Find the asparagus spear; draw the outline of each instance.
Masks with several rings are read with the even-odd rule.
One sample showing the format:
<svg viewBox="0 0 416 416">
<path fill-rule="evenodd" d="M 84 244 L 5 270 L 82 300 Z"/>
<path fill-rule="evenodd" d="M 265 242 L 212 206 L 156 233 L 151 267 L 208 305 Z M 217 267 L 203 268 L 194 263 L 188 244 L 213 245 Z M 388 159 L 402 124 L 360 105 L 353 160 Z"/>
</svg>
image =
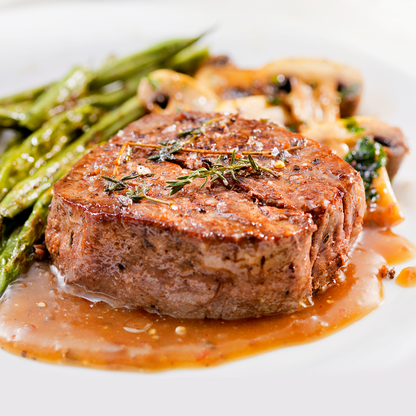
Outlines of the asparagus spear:
<svg viewBox="0 0 416 416">
<path fill-rule="evenodd" d="M 13 148 L 18 146 L 23 140 L 23 136 L 22 132 L 13 129 L 7 128 L 3 128 L 5 129 L 0 129 L 0 167 L 2 162 L 1 162 L 3 158 L 3 154 Z"/>
<path fill-rule="evenodd" d="M 53 184 L 67 173 L 74 163 L 84 155 L 87 147 L 93 144 L 106 141 L 128 124 L 133 121 L 144 115 L 145 111 L 139 104 L 135 96 L 127 101 L 120 107 L 104 115 L 99 122 L 95 125 L 86 133 L 64 149 L 58 154 L 47 164 L 38 170 L 34 175 L 24 179 L 13 188 L 0 203 L 0 216 L 5 217 L 12 218 L 33 204 L 41 193 L 50 188 Z"/>
<path fill-rule="evenodd" d="M 15 126 L 25 117 L 25 111 L 32 105 L 33 101 L 32 100 L 23 101 L 18 103 L 9 105 L 4 107 L 0 107 L 0 126 L 4 127 L 8 127 Z"/>
<path fill-rule="evenodd" d="M 25 139 L 21 145 L 8 151 L 3 155 L 2 162 L 0 169 L 0 200 L 4 197 L 7 192 L 17 183 L 24 178 L 32 174 L 61 150 L 67 142 L 73 139 L 78 129 L 82 129 L 91 121 L 95 121 L 101 110 L 88 105 L 75 107 L 75 108 L 57 116 L 48 122 L 40 129 Z"/>
<path fill-rule="evenodd" d="M 50 111 L 61 105 L 63 107 L 61 112 L 65 110 L 65 103 L 78 98 L 85 94 L 89 84 L 93 76 L 93 72 L 89 67 L 83 66 L 78 66 L 73 69 L 61 80 L 54 83 L 49 89 L 45 91 L 38 97 L 30 108 L 26 112 L 20 123 L 23 126 L 28 128 L 33 131 L 39 128 L 44 122 L 50 118 Z"/>
<path fill-rule="evenodd" d="M 176 71 L 184 73 L 189 75 L 193 75 L 199 66 L 203 61 L 209 57 L 209 52 L 208 48 L 197 49 L 197 50 L 192 47 L 190 47 L 183 50 L 174 56 L 166 63 L 166 67 L 171 68 Z"/>
<path fill-rule="evenodd" d="M 6 236 L 4 232 L 2 234 L 0 252 L 0 270 L 4 267 L 11 256 L 17 241 L 17 238 L 21 230 L 21 227 L 16 227 L 12 232 L 8 238 L 6 238 Z M 3 231 L 6 228 L 4 224 L 3 227 Z"/>
<path fill-rule="evenodd" d="M 0 99 L 0 106 L 6 106 L 16 104 L 21 102 L 30 100 L 32 101 L 35 99 L 49 87 L 48 85 L 44 86 L 38 87 L 25 91 L 9 96 Z"/>
<path fill-rule="evenodd" d="M 41 236 L 45 229 L 49 210 L 48 208 L 52 198 L 52 189 L 42 195 L 36 203 L 31 214 L 19 232 L 12 235 L 7 244 L 0 257 L 0 297 L 4 292 L 8 285 L 27 269 L 34 260 L 33 245 Z"/>
<path fill-rule="evenodd" d="M 151 72 L 161 67 L 157 65 L 153 65 L 145 68 L 139 71 L 138 73 L 124 81 L 119 89 L 108 93 L 102 94 L 96 94 L 88 96 L 79 101 L 80 105 L 82 103 L 94 105 L 106 108 L 111 108 L 120 105 L 127 100 L 135 95 L 137 91 L 138 86 L 142 78 L 146 76 Z"/>
<path fill-rule="evenodd" d="M 112 60 L 98 70 L 95 78 L 92 82 L 92 88 L 98 88 L 104 85 L 130 76 L 140 70 L 150 65 L 160 63 L 167 60 L 182 50 L 198 41 L 203 35 L 194 38 L 170 40 L 158 44 L 148 49 L 123 58 Z"/>
</svg>

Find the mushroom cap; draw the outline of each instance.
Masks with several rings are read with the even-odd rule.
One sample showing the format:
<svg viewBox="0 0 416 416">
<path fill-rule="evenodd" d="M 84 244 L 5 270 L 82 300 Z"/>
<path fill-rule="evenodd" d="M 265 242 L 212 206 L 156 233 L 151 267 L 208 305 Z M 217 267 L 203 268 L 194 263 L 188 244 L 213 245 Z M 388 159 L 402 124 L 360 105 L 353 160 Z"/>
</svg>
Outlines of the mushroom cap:
<svg viewBox="0 0 416 416">
<path fill-rule="evenodd" d="M 408 141 L 400 129 L 390 125 L 374 117 L 366 116 L 355 116 L 354 118 L 358 126 L 362 128 L 362 131 L 350 131 L 346 126 L 345 119 L 338 120 L 332 123 L 324 123 L 313 126 L 303 131 L 302 134 L 309 138 L 319 142 L 334 150 L 341 157 L 345 157 L 346 153 L 353 147 L 358 139 L 365 136 L 371 136 L 374 140 L 382 145 L 387 155 L 387 164 L 386 168 L 391 180 L 395 176 L 405 156 L 408 152 Z"/>
<path fill-rule="evenodd" d="M 194 110 L 197 111 L 212 111 L 217 105 L 219 100 L 215 93 L 208 88 L 198 82 L 193 78 L 187 75 L 179 73 L 169 69 L 161 69 L 152 72 L 146 77 L 141 80 L 138 89 L 138 100 L 151 111 L 162 113 L 172 113 L 178 111 Z M 164 109 L 158 104 L 163 102 L 167 105 Z"/>
</svg>

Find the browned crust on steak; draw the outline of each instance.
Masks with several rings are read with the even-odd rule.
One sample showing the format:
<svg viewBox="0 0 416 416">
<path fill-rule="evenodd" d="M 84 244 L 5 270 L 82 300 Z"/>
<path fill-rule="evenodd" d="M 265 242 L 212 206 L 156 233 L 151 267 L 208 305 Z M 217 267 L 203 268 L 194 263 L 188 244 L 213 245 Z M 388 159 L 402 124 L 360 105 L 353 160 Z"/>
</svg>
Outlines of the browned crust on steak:
<svg viewBox="0 0 416 416">
<path fill-rule="evenodd" d="M 324 287 L 336 277 L 361 229 L 366 202 L 362 182 L 356 171 L 326 148 L 304 137 L 266 123 L 219 115 L 190 112 L 177 115 L 149 115 L 131 124 L 108 144 L 98 147 L 75 165 L 69 174 L 54 186 L 54 196 L 46 232 L 46 243 L 54 263 L 69 283 L 112 297 L 120 304 L 184 318 L 214 318 L 233 319 L 295 311 L 316 290 Z M 151 185 L 150 196 L 175 203 L 173 207 L 145 200 L 134 204 L 120 192 L 105 194 L 103 175 L 111 175 L 115 158 L 126 141 L 153 143 L 176 138 L 178 132 L 195 127 L 216 117 L 224 117 L 222 122 L 212 124 L 203 136 L 187 146 L 203 149 L 255 151 L 298 146 L 277 178 L 267 173 L 242 175 L 237 183 L 230 178 L 227 188 L 219 180 L 200 190 L 203 179 L 198 179 L 171 197 L 164 182 L 203 166 L 203 159 L 213 161 L 217 158 L 179 152 L 173 161 L 161 163 L 146 161 L 153 149 L 134 148 L 132 159 L 120 166 L 118 176 L 130 173 L 140 165 L 148 167 L 156 176 L 145 178 L 146 185 Z M 257 162 L 273 168 L 274 159 L 258 157 Z M 175 132 L 165 127 L 177 125 Z M 131 181 L 141 186 L 141 178 Z"/>
</svg>

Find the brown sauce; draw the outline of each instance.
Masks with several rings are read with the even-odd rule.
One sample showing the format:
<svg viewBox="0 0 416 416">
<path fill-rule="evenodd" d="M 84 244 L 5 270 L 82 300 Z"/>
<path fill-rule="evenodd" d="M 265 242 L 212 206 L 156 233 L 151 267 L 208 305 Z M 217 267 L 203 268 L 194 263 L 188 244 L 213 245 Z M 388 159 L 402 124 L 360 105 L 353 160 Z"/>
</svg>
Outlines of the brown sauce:
<svg viewBox="0 0 416 416">
<path fill-rule="evenodd" d="M 388 265 L 396 265 L 410 260 L 416 257 L 416 246 L 411 242 L 405 238 L 392 232 L 391 229 L 370 228 L 370 226 L 363 231 L 360 237 L 360 241 L 365 247 L 369 247 L 381 255 L 386 260 Z"/>
<path fill-rule="evenodd" d="M 416 267 L 408 267 L 404 269 L 400 272 L 400 273 L 396 280 L 396 282 L 399 286 L 408 288 L 416 286 Z"/>
<path fill-rule="evenodd" d="M 76 365 L 105 369 L 157 371 L 179 368 L 194 368 L 212 366 L 279 348 L 310 342 L 327 336 L 363 317 L 378 307 L 382 300 L 382 285 L 378 274 L 380 267 L 386 263 L 393 264 L 411 259 L 416 253 L 414 244 L 388 230 L 366 229 L 360 238 L 360 242 L 353 251 L 349 262 L 344 268 L 337 284 L 314 297 L 314 304 L 294 314 L 234 321 L 212 320 L 184 320 L 150 314 L 140 310 L 116 309 L 103 302 L 93 303 L 87 300 L 64 292 L 51 272 L 47 263 L 36 263 L 27 274 L 10 287 L 0 302 L 0 345 L 2 349 L 24 357 L 50 363 Z M 408 268 L 396 280 L 406 286 L 416 285 L 416 268 Z"/>
<path fill-rule="evenodd" d="M 183 320 L 151 314 L 138 310 L 115 309 L 103 302 L 95 303 L 63 292 L 46 264 L 35 264 L 27 275 L 9 288 L 0 304 L 0 344 L 4 350 L 26 357 L 57 364 L 68 364 L 107 369 L 154 371 L 186 367 L 203 367 L 216 365 L 278 348 L 317 340 L 333 333 L 366 315 L 376 308 L 382 300 L 382 286 L 378 276 L 378 269 L 385 263 L 383 258 L 373 251 L 360 245 L 353 252 L 350 263 L 345 267 L 339 283 L 314 297 L 314 305 L 294 314 L 235 321 L 209 320 Z"/>
</svg>

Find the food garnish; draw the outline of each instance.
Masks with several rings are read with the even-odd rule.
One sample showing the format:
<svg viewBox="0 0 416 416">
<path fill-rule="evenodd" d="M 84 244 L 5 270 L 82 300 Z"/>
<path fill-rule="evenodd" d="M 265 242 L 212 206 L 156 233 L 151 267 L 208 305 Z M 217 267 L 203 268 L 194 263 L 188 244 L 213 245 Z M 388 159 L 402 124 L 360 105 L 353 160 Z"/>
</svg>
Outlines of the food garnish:
<svg viewBox="0 0 416 416">
<path fill-rule="evenodd" d="M 363 180 L 365 191 L 367 201 L 376 202 L 379 196 L 376 190 L 372 185 L 374 180 L 379 174 L 378 172 L 380 168 L 386 166 L 387 160 L 386 154 L 381 145 L 368 137 L 363 138 L 358 140 L 355 149 L 350 152 L 346 155 L 345 159 L 353 168 L 359 172 Z"/>
</svg>

